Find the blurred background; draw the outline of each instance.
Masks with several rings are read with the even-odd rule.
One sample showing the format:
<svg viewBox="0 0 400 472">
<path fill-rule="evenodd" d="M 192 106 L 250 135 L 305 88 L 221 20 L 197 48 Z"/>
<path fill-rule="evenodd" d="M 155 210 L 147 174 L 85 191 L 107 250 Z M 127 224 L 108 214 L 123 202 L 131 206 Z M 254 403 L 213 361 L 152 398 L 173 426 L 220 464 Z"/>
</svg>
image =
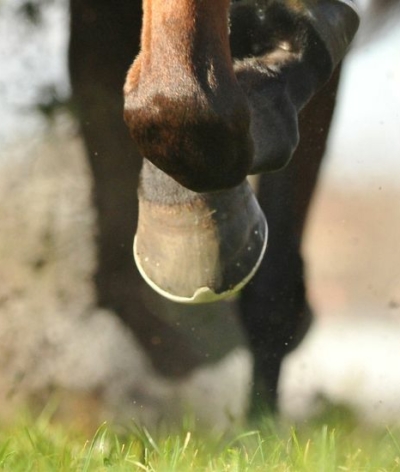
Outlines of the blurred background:
<svg viewBox="0 0 400 472">
<path fill-rule="evenodd" d="M 84 350 L 87 338 L 81 333 L 94 327 L 82 326 L 79 316 L 93 305 L 91 278 L 95 261 L 93 247 L 94 217 L 90 204 L 90 178 L 77 126 L 70 111 L 67 60 L 69 18 L 66 0 L 0 0 L 0 343 L 4 352 L 0 362 L 0 394 L 8 398 L 11 379 L 18 377 L 19 385 L 39 386 L 57 382 L 72 388 L 84 387 L 88 392 L 87 371 L 77 372 L 75 353 Z M 397 15 L 373 34 L 368 26 L 372 17 L 364 13 L 364 26 L 345 62 L 335 119 L 322 172 L 310 215 L 303 251 L 308 263 L 309 292 L 317 314 L 320 318 L 369 316 L 400 320 L 400 30 L 396 24 Z M 148 366 L 116 321 L 108 319 L 103 312 L 103 324 L 99 329 L 99 357 L 104 361 L 99 374 L 99 361 L 93 368 L 102 379 L 123 378 L 134 368 L 139 369 L 143 377 Z M 76 340 L 68 349 L 55 351 L 49 348 L 33 358 L 31 346 L 44 337 L 61 340 L 68 333 Z M 31 378 L 26 372 L 27 362 L 34 364 L 42 353 L 57 360 L 50 370 L 33 368 Z M 35 314 L 34 323 L 27 332 L 21 328 L 27 324 L 28 313 Z M 114 347 L 100 334 L 115 332 Z M 44 272 L 39 271 L 51 253 L 51 267 Z M 109 391 L 110 402 L 117 402 L 119 393 Z M 126 362 L 126 357 L 133 356 L 135 366 Z M 156 384 L 153 389 L 161 391 L 166 385 Z M 68 368 L 76 369 L 73 381 Z M 22 354 L 15 345 L 26 346 Z M 76 321 L 65 326 L 65 318 Z M 115 344 L 124 348 L 116 353 Z M 361 5 L 362 12 L 367 11 L 367 5 Z M 250 368 L 246 360 L 241 367 Z M 96 378 L 90 384 L 96 386 Z"/>
<path fill-rule="evenodd" d="M 399 243 L 400 229 L 399 181 L 400 165 L 400 29 L 390 22 L 379 31 L 371 34 L 368 28 L 368 16 L 365 17 L 365 25 L 346 60 L 333 127 L 318 189 L 310 219 L 305 250 L 310 263 L 309 272 L 314 300 L 321 314 L 340 309 L 351 311 L 378 311 L 396 310 L 399 304 L 400 292 L 400 247 Z"/>
</svg>

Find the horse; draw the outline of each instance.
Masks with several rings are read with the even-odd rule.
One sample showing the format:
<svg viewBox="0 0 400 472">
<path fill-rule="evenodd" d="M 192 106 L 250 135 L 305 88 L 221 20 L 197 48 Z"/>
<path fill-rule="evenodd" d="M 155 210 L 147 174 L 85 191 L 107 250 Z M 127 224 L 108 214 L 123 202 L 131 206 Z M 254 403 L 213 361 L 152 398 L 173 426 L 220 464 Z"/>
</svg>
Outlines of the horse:
<svg viewBox="0 0 400 472">
<path fill-rule="evenodd" d="M 224 0 L 143 0 L 143 16 L 140 2 L 105 2 L 71 0 L 71 36 L 69 54 L 71 81 L 75 98 L 80 105 L 80 118 L 94 180 L 93 196 L 98 213 L 98 265 L 95 282 L 99 306 L 113 308 L 137 337 L 157 370 L 168 377 L 183 377 L 205 359 L 187 345 L 187 340 L 145 302 L 140 272 L 157 291 L 174 302 L 215 302 L 240 290 L 239 298 L 233 302 L 239 307 L 241 323 L 254 356 L 254 396 L 274 406 L 281 360 L 302 338 L 312 319 L 307 299 L 300 245 L 307 211 L 317 178 L 334 109 L 341 61 L 357 29 L 358 16 L 352 3 L 336 0 L 305 2 L 246 0 L 231 2 Z M 246 181 L 248 174 L 259 174 L 258 202 Z M 121 86 L 125 78 L 125 120 L 137 145 L 133 144 L 123 123 Z M 131 237 L 138 220 L 134 251 L 139 270 L 132 264 Z M 134 189 L 139 188 L 139 205 Z"/>
</svg>

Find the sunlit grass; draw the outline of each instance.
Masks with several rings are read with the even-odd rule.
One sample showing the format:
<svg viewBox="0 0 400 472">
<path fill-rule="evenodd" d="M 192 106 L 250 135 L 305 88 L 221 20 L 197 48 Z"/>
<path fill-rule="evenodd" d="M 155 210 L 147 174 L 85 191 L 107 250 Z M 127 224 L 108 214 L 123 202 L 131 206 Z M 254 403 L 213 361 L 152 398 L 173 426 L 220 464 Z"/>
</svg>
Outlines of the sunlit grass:
<svg viewBox="0 0 400 472">
<path fill-rule="evenodd" d="M 0 428 L 0 470 L 16 472 L 39 471 L 77 471 L 81 472 L 102 471 L 118 471 L 179 472 L 192 471 L 219 472 L 229 471 L 326 472 L 348 471 L 353 472 L 378 472 L 400 471 L 400 433 L 396 431 L 372 432 L 345 423 L 340 424 L 336 421 L 320 422 L 300 428 L 279 426 L 270 417 L 265 417 L 257 428 L 245 430 L 236 434 L 226 434 L 219 437 L 207 437 L 193 430 L 184 427 L 180 433 L 154 435 L 145 429 L 134 425 L 126 434 L 118 434 L 105 424 L 101 425 L 95 434 L 86 436 L 81 432 L 73 432 L 42 417 L 36 420 L 26 419 L 11 426 Z"/>
</svg>

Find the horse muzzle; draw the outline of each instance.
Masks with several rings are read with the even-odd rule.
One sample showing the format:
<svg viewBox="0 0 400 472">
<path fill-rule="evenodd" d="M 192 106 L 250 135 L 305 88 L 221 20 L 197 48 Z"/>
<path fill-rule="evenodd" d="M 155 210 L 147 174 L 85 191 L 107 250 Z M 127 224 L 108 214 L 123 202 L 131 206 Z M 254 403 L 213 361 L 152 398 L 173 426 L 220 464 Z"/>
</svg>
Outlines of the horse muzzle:
<svg viewBox="0 0 400 472">
<path fill-rule="evenodd" d="M 236 293 L 252 278 L 260 264 L 266 248 L 268 231 L 266 219 L 249 184 L 245 182 L 231 189 L 213 193 L 193 194 L 193 198 L 188 201 L 165 204 L 145 199 L 139 194 L 139 214 L 138 227 L 134 242 L 134 256 L 139 271 L 148 284 L 157 292 L 172 301 L 193 304 L 217 301 L 231 296 Z"/>
</svg>

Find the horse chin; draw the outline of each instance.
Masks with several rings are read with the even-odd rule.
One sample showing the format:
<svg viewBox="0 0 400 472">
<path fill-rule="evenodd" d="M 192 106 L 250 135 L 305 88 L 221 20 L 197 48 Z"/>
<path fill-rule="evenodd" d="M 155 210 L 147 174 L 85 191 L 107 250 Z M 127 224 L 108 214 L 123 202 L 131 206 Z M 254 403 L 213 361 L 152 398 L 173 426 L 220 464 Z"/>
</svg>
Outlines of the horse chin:
<svg viewBox="0 0 400 472">
<path fill-rule="evenodd" d="M 248 183 L 244 182 L 232 189 L 214 193 L 199 194 L 190 202 L 162 204 L 140 198 L 138 228 L 134 241 L 134 255 L 137 266 L 144 279 L 159 294 L 175 302 L 192 304 L 213 302 L 233 296 L 252 278 L 261 262 L 266 249 L 268 230 L 266 219 Z"/>
</svg>

